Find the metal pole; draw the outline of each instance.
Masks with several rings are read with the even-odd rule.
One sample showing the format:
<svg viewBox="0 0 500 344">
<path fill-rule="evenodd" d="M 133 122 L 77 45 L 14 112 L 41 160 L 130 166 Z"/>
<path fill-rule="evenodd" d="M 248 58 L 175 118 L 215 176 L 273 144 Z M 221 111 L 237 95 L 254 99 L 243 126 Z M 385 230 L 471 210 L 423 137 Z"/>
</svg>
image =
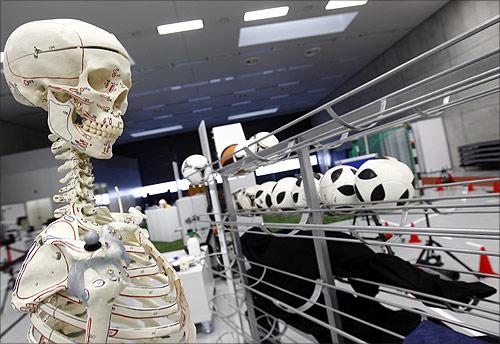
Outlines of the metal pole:
<svg viewBox="0 0 500 344">
<path fill-rule="evenodd" d="M 366 154 L 370 154 L 369 148 L 368 137 L 366 134 L 364 137 L 365 153 Z"/>
<path fill-rule="evenodd" d="M 180 185 L 179 180 L 180 182 L 179 170 L 178 165 L 176 161 L 172 161 L 172 165 L 174 174 L 174 176 L 176 183 L 178 199 L 180 199 L 183 197 L 182 192 L 180 188 Z"/>
<path fill-rule="evenodd" d="M 310 160 L 310 150 L 308 146 L 298 151 L 298 157 L 300 164 L 300 169 L 303 180 L 304 190 L 308 208 L 316 209 L 319 207 L 319 203 L 315 185 L 313 172 Z M 331 267 L 330 256 L 328 250 L 327 242 L 317 238 L 313 239 L 320 276 L 323 281 L 331 285 L 335 285 L 334 278 Z M 326 306 L 332 308 L 339 309 L 335 290 L 328 288 L 323 288 L 322 292 L 324 297 Z M 327 310 L 328 323 L 334 328 L 341 329 L 341 320 L 339 316 L 330 310 Z M 309 219 L 309 223 L 316 224 L 322 224 L 323 222 L 321 213 L 313 212 Z M 331 330 L 332 342 L 342 344 L 345 340 L 335 332 Z M 312 230 L 313 237 L 326 237 L 325 231 L 319 230 Z"/>
<path fill-rule="evenodd" d="M 239 272 L 243 283 L 248 286 L 250 284 L 245 274 L 246 272 L 246 268 L 243 260 L 244 257 L 241 245 L 240 235 L 238 231 L 231 231 L 236 255 L 240 258 L 237 263 Z M 252 294 L 245 290 L 244 291 L 248 315 L 248 321 L 252 337 L 256 342 L 259 341 L 259 334 L 257 326 L 257 322 L 253 305 Z M 237 221 L 236 215 L 236 211 L 233 199 L 229 182 L 227 176 L 222 176 L 224 196 L 226 202 L 227 212 L 229 216 L 229 221 L 233 222 Z M 235 295 L 235 300 L 238 300 L 236 293 Z M 241 314 L 240 316 L 240 322 L 241 320 Z"/>
<path fill-rule="evenodd" d="M 220 225 L 222 219 L 220 214 L 221 210 L 215 178 L 213 180 L 207 182 L 209 190 L 209 196 L 212 204 L 214 216 L 216 223 L 220 245 L 220 249 L 224 266 L 229 266 L 230 264 L 227 251 L 227 246 L 224 226 Z M 210 148 L 205 123 L 203 119 L 199 124 L 198 131 L 202 152 L 211 166 L 212 163 Z M 230 269 L 226 269 L 225 272 L 228 291 L 236 295 L 234 285 L 231 281 L 232 273 Z"/>
<path fill-rule="evenodd" d="M 186 220 L 181 218 L 181 214 L 179 209 L 180 208 L 176 206 L 176 211 L 181 231 L 181 237 L 183 241 L 184 244 L 186 244 L 186 236 L 187 230 L 185 221 Z M 178 199 L 182 199 L 182 192 L 180 189 L 180 185 L 179 181 L 180 181 L 178 165 L 176 161 L 172 161 L 172 165 L 174 174 L 174 176 L 176 183 Z"/>
</svg>

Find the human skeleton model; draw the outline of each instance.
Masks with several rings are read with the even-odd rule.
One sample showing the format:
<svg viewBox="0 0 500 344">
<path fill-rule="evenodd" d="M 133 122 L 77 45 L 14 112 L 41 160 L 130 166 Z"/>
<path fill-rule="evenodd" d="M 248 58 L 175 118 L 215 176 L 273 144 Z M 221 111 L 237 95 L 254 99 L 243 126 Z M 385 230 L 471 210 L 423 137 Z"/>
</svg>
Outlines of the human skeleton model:
<svg viewBox="0 0 500 344">
<path fill-rule="evenodd" d="M 110 213 L 107 208 L 95 208 L 93 202 L 93 177 L 90 157 L 108 159 L 112 157 L 112 146 L 123 130 L 122 116 L 126 110 L 128 91 L 131 85 L 130 68 L 127 52 L 114 35 L 94 26 L 80 21 L 63 19 L 31 22 L 21 26 L 13 32 L 6 43 L 4 69 L 6 80 L 16 100 L 27 105 L 41 107 L 48 111 L 48 123 L 51 131 L 52 151 L 57 159 L 64 162 L 58 170 L 66 175 L 59 181 L 64 185 L 54 197 L 54 202 L 66 204 L 54 212 L 56 220 L 46 227 L 36 238 L 20 270 L 12 296 L 12 305 L 17 310 L 31 313 L 31 326 L 28 332 L 28 340 L 33 343 L 55 342 L 59 343 L 174 342 L 195 342 L 194 327 L 189 318 L 189 310 L 180 281 L 172 268 L 149 241 L 147 231 L 138 226 L 146 216 L 133 208 L 127 213 Z"/>
</svg>

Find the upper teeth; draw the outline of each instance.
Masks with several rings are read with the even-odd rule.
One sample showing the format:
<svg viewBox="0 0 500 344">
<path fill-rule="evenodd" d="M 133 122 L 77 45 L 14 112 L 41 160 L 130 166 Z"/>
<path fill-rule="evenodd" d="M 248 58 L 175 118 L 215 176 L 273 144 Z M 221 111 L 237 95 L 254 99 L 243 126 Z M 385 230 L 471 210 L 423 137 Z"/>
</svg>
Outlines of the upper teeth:
<svg viewBox="0 0 500 344">
<path fill-rule="evenodd" d="M 81 128 L 85 131 L 94 135 L 101 136 L 107 138 L 115 138 L 122 134 L 122 130 L 118 127 L 108 125 L 97 123 L 97 122 L 85 119 L 81 124 Z"/>
</svg>

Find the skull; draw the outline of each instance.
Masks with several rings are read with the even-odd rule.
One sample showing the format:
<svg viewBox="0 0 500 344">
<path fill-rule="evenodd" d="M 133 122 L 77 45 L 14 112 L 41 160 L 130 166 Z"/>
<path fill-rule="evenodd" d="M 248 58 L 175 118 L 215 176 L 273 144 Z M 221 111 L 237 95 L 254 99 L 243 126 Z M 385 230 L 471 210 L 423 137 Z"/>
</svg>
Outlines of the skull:
<svg viewBox="0 0 500 344">
<path fill-rule="evenodd" d="M 81 21 L 69 19 L 57 19 L 30 22 L 19 27 L 10 36 L 5 44 L 4 72 L 7 83 L 16 100 L 22 104 L 42 108 L 48 111 L 48 124 L 51 132 L 69 142 L 77 149 L 94 158 L 109 159 L 112 155 L 112 146 L 123 131 L 123 122 L 122 117 L 127 107 L 127 95 L 131 84 L 130 65 L 127 52 L 115 36 L 95 26 Z"/>
</svg>

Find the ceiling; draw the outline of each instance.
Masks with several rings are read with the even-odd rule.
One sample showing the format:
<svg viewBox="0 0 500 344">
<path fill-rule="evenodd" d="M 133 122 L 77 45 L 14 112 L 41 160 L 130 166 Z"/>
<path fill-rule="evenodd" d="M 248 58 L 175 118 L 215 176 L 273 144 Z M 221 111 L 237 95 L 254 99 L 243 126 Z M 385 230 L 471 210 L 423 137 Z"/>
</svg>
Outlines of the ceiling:
<svg viewBox="0 0 500 344">
<path fill-rule="evenodd" d="M 28 21 L 56 18 L 75 18 L 91 23 L 115 34 L 125 47 L 136 64 L 132 67 L 133 85 L 129 97 L 129 107 L 124 118 L 126 130 L 118 143 L 130 142 L 139 139 L 129 136 L 133 132 L 177 125 L 182 125 L 183 129 L 174 133 L 195 129 L 203 118 L 209 126 L 228 123 L 227 116 L 278 107 L 278 111 L 270 116 L 305 112 L 326 101 L 333 90 L 442 6 L 447 1 L 370 1 L 364 6 L 325 11 L 326 1 L 77 1 L 9 1 L 1 0 L 1 48 L 3 52 L 7 37 L 16 27 Z M 239 28 L 353 11 L 360 12 L 345 31 L 340 33 L 238 48 Z M 0 120 L 35 129 L 46 130 L 46 116 L 43 111 L 18 104 L 11 95 L 2 76 L 0 94 Z M 156 25 L 203 18 L 204 29 L 161 36 L 156 31 Z M 248 22 L 242 20 L 245 11 L 290 5 L 288 16 L 284 17 Z M 311 48 L 319 54 L 307 56 L 306 51 Z M 254 65 L 246 60 L 257 61 Z"/>
</svg>

